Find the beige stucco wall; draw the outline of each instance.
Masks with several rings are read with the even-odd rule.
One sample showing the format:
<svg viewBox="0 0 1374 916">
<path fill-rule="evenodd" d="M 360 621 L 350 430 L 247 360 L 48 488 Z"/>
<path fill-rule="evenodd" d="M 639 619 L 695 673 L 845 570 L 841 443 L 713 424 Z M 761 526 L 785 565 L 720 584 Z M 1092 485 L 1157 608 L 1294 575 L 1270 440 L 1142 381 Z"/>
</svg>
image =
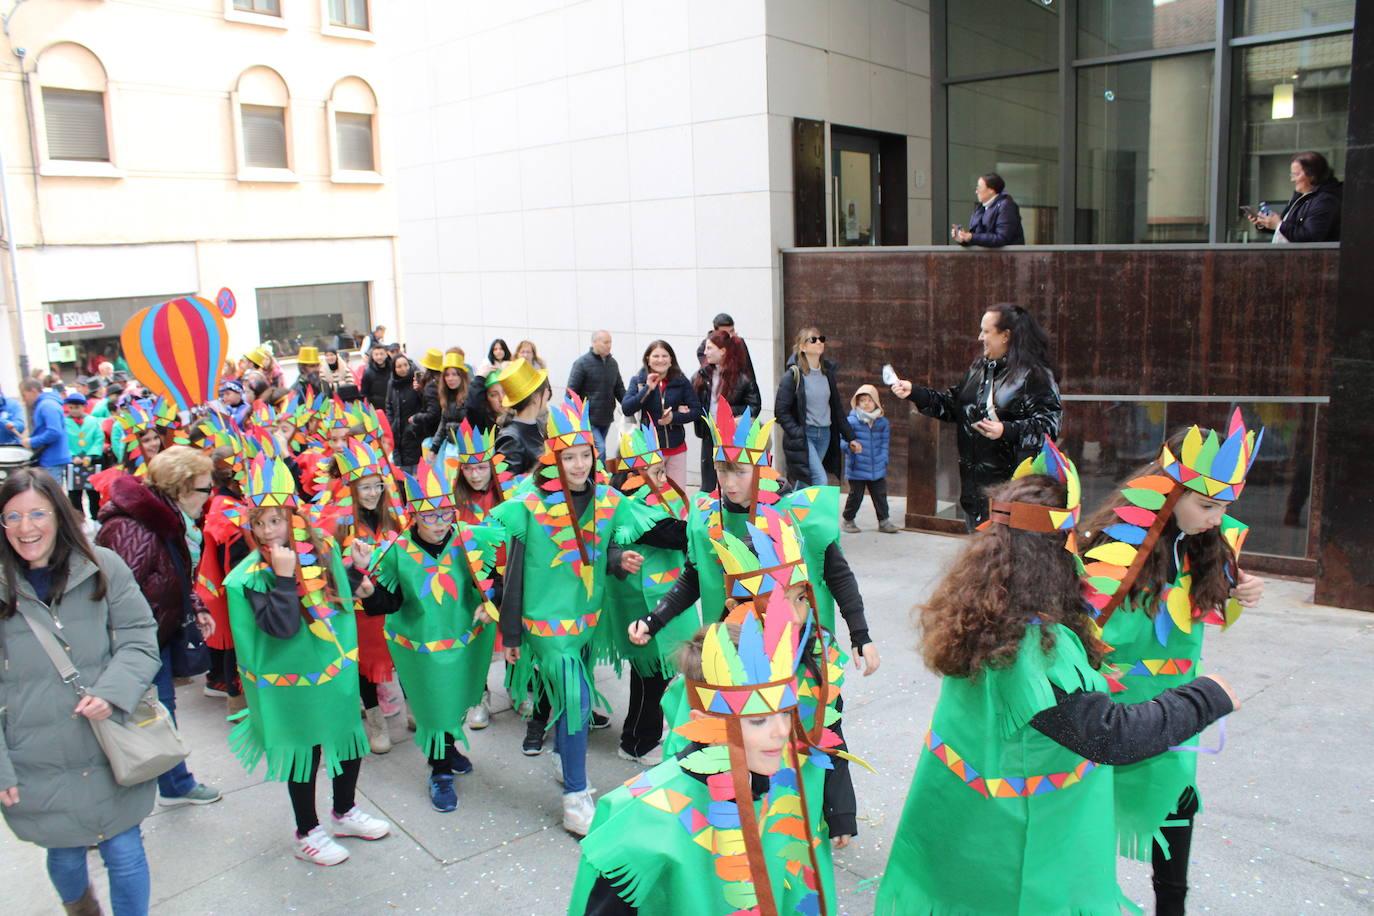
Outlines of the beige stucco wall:
<svg viewBox="0 0 1374 916">
<path fill-rule="evenodd" d="M 397 290 L 394 251 L 397 217 L 386 109 L 374 112 L 378 173 L 337 173 L 331 165 L 332 98 L 345 110 L 358 110 L 359 79 L 381 99 L 387 67 L 378 46 L 385 32 L 385 4 L 373 3 L 372 31 L 350 39 L 328 25 L 322 0 L 282 0 L 282 18 L 234 13 L 230 0 L 32 0 L 13 9 L 10 47 L 24 50 L 23 61 L 0 46 L 0 130 L 18 261 L 25 338 L 34 363 L 44 362 L 43 302 L 156 294 L 191 288 L 211 298 L 222 285 L 236 290 L 241 311 L 229 324 L 233 349 L 246 349 L 257 341 L 255 286 L 369 281 L 374 322 L 396 324 Z M 43 160 L 41 86 L 45 81 L 85 89 L 92 70 L 83 47 L 104 75 L 111 162 L 107 165 Z M 245 101 L 252 101 L 253 68 L 269 68 L 286 86 L 289 174 L 241 169 L 233 95 L 243 84 Z"/>
</svg>

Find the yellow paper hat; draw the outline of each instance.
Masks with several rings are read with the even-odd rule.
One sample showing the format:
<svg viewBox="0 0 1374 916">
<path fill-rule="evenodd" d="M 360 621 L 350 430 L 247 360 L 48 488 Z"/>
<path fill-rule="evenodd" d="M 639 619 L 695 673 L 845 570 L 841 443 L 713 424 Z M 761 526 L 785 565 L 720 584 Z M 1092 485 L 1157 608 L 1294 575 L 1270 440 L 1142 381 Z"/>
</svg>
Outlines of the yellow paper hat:
<svg viewBox="0 0 1374 916">
<path fill-rule="evenodd" d="M 547 382 L 547 371 L 534 369 L 524 358 L 519 358 L 507 364 L 501 371 L 497 378 L 498 383 L 502 386 L 503 394 L 502 404 L 510 408 L 523 401 L 541 388 Z"/>
<path fill-rule="evenodd" d="M 297 359 L 297 363 L 302 365 L 319 364 L 320 360 L 318 348 L 313 346 L 301 346 L 298 352 Z"/>
<path fill-rule="evenodd" d="M 443 351 L 435 348 L 431 348 L 426 350 L 424 357 L 420 361 L 420 365 L 427 370 L 435 372 L 441 372 L 444 367 L 444 356 Z"/>
</svg>

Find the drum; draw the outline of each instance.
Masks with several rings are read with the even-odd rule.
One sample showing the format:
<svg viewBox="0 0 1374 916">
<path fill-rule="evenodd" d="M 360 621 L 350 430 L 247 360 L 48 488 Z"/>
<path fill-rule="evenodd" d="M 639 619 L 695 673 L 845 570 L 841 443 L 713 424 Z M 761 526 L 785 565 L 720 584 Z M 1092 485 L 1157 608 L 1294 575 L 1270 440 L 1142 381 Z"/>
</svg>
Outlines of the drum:
<svg viewBox="0 0 1374 916">
<path fill-rule="evenodd" d="M 11 471 L 30 464 L 33 459 L 33 453 L 30 449 L 15 445 L 0 446 L 0 480 L 6 479 Z"/>
</svg>

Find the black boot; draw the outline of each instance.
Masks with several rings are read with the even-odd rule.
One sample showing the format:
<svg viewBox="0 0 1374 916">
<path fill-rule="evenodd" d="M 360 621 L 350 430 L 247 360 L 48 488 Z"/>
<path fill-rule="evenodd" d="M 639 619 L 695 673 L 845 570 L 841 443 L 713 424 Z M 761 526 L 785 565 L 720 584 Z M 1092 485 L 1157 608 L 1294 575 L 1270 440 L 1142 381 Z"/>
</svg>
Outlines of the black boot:
<svg viewBox="0 0 1374 916">
<path fill-rule="evenodd" d="M 527 724 L 527 732 L 522 744 L 522 753 L 527 756 L 537 756 L 542 753 L 545 735 L 547 728 L 547 720 L 541 720 L 537 718 L 531 718 Z"/>
</svg>

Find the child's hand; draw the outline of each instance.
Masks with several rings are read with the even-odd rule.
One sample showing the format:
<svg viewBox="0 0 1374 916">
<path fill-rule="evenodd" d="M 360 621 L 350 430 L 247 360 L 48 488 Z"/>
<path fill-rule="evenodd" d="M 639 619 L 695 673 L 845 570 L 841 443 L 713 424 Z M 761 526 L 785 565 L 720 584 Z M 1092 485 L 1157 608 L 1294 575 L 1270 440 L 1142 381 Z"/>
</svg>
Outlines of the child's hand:
<svg viewBox="0 0 1374 916">
<path fill-rule="evenodd" d="M 353 568 L 360 570 L 365 570 L 369 564 L 373 551 L 373 547 L 359 539 L 353 541 L 350 550 Z M 364 594 L 359 597 L 366 597 Z"/>
<path fill-rule="evenodd" d="M 862 668 L 864 677 L 870 676 L 877 671 L 881 663 L 876 643 L 868 642 L 860 651 L 860 657 L 854 658 L 856 668 Z"/>
<path fill-rule="evenodd" d="M 858 454 L 862 452 L 862 446 L 860 442 L 856 440 L 852 440 L 849 444 L 849 448 L 854 454 Z"/>
<path fill-rule="evenodd" d="M 354 596 L 358 598 L 365 599 L 371 596 L 375 590 L 375 584 L 371 578 L 365 576 L 361 581 L 357 590 L 355 591 Z"/>
<path fill-rule="evenodd" d="M 643 564 L 644 559 L 643 555 L 635 551 L 627 551 L 622 552 L 620 564 L 623 571 L 632 574 L 638 573 Z"/>
<path fill-rule="evenodd" d="M 519 646 L 505 646 L 503 649 L 504 660 L 509 664 L 515 664 L 520 658 L 521 651 Z"/>
<path fill-rule="evenodd" d="M 852 839 L 852 835 L 837 835 L 832 838 L 832 846 L 834 850 L 840 850 L 846 848 L 850 843 Z"/>
<path fill-rule="evenodd" d="M 269 561 L 276 575 L 284 577 L 294 577 L 296 569 L 296 553 L 290 548 L 282 545 L 278 545 L 270 548 L 269 553 Z"/>
<path fill-rule="evenodd" d="M 651 637 L 647 623 L 641 620 L 630 624 L 628 628 L 628 633 L 630 641 L 636 645 L 644 645 L 648 643 Z"/>
<path fill-rule="evenodd" d="M 1238 580 L 1235 586 L 1230 590 L 1230 597 L 1236 598 L 1244 607 L 1253 607 L 1258 604 L 1264 589 L 1264 581 L 1258 577 L 1248 574 L 1242 570 L 1238 570 Z"/>
</svg>

